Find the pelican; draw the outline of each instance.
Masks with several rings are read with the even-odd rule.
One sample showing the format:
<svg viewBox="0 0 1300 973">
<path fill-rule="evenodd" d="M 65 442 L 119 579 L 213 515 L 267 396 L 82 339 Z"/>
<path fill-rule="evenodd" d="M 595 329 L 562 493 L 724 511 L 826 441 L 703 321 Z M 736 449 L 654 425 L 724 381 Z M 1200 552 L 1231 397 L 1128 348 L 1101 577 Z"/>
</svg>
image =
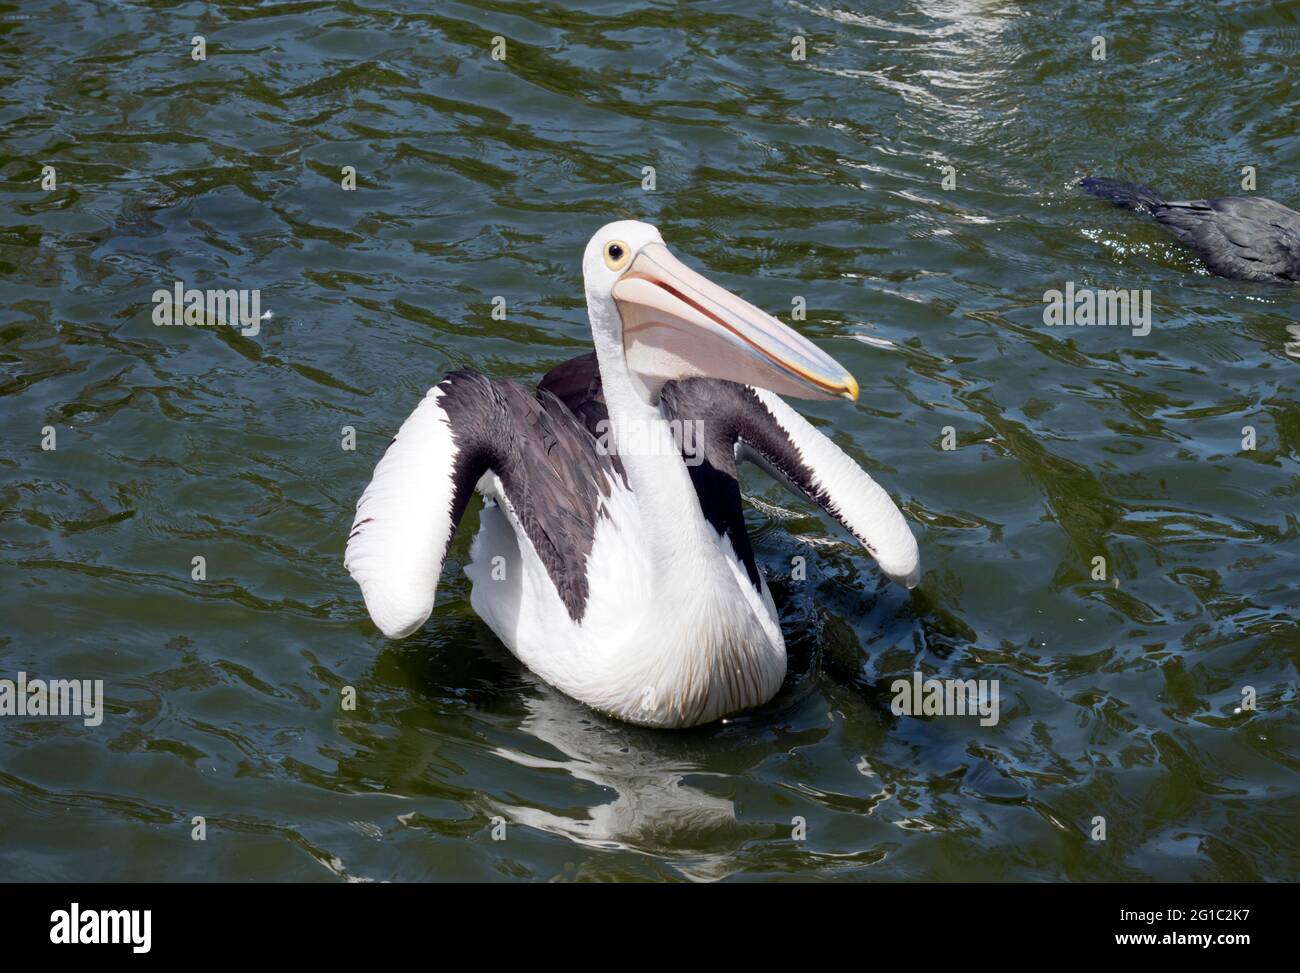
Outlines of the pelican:
<svg viewBox="0 0 1300 973">
<path fill-rule="evenodd" d="M 548 684 L 602 712 L 633 723 L 657 727 L 694 727 L 764 703 L 778 693 L 786 671 L 786 650 L 776 610 L 745 530 L 736 462 L 750 460 L 825 510 L 857 538 L 891 579 L 912 588 L 919 578 L 918 544 L 886 490 L 779 397 L 857 400 L 858 383 L 839 363 L 781 322 L 696 273 L 671 254 L 655 226 L 623 220 L 600 228 L 585 248 L 582 272 L 595 351 L 548 372 L 533 395 L 519 385 L 461 368 L 430 389 L 397 432 L 360 498 L 346 548 L 345 567 L 360 587 L 370 617 L 387 638 L 404 639 L 429 619 L 448 546 L 475 490 L 485 500 L 466 571 L 474 610 L 514 655 Z"/>
</svg>

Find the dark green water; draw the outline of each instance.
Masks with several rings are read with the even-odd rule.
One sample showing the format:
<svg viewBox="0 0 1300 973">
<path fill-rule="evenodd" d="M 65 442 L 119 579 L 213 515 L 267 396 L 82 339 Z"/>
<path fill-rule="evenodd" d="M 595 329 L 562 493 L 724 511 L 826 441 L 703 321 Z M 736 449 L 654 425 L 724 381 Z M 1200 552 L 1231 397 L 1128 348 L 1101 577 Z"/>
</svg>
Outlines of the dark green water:
<svg viewBox="0 0 1300 973">
<path fill-rule="evenodd" d="M 1071 188 L 1086 173 L 1143 179 L 1176 196 L 1239 195 L 1242 166 L 1257 166 L 1258 192 L 1300 206 L 1300 10 L 1295 3 L 1025 4 L 998 2 L 600 4 L 319 2 L 275 3 L 0 2 L 0 672 L 104 680 L 109 704 L 101 727 L 73 719 L 0 718 L 0 879 L 320 880 L 850 877 L 869 880 L 1268 880 L 1300 878 L 1296 664 L 1300 648 L 1300 361 L 1285 352 L 1300 290 L 1214 279 L 1155 227 Z M 687 262 L 787 320 L 794 295 L 808 300 L 802 329 L 858 375 L 862 401 L 800 406 L 898 498 L 920 538 L 925 578 L 912 595 L 884 582 L 871 560 L 825 517 L 756 472 L 747 476 L 748 520 L 793 652 L 790 680 L 774 703 L 724 725 L 680 733 L 640 730 L 597 716 L 522 670 L 471 611 L 462 574 L 477 506 L 458 535 L 430 625 L 402 644 L 383 641 L 341 563 L 354 503 L 396 426 L 442 373 L 465 364 L 526 382 L 589 347 L 578 258 L 596 227 L 625 216 L 653 221 Z M 180 278 L 192 287 L 258 288 L 274 316 L 255 337 L 227 328 L 155 328 L 150 294 Z M 894 717 L 887 686 L 914 672 L 1001 681 L 1001 722 Z M 1042 293 L 1067 283 L 1152 290 L 1153 331 L 1044 327 Z M 358 191 L 339 189 L 343 165 L 357 167 Z M 1238 713 L 1244 686 L 1257 690 L 1258 710 Z M 189 58 L 193 34 L 206 36 L 207 61 Z M 508 38 L 505 62 L 490 59 L 491 36 Z M 807 61 L 790 59 L 793 35 L 807 37 Z M 207 841 L 190 840 L 193 816 L 207 818 Z M 44 164 L 57 167 L 57 189 L 40 190 Z M 342 427 L 357 428 L 357 450 L 340 449 Z M 342 687 L 357 688 L 357 710 L 340 709 Z M 1107 36 L 1107 60 L 1090 57 L 1095 34 Z"/>
</svg>

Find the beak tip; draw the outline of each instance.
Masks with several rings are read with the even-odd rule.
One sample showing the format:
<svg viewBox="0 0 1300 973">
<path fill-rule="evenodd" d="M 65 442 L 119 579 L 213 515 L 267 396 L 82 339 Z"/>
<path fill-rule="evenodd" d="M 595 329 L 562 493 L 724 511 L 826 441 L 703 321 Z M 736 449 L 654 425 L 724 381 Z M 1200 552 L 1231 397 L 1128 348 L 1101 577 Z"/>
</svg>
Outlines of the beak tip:
<svg viewBox="0 0 1300 973">
<path fill-rule="evenodd" d="M 855 378 L 851 375 L 847 375 L 844 383 L 845 389 L 843 395 L 850 401 L 857 402 L 859 395 L 859 387 Z"/>
</svg>

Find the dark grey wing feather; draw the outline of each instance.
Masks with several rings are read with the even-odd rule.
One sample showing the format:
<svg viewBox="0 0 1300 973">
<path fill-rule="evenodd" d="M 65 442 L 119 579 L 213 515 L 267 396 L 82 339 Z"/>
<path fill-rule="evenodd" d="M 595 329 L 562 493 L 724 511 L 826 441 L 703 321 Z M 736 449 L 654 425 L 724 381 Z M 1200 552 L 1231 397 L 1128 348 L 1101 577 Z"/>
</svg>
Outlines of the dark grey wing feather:
<svg viewBox="0 0 1300 973">
<path fill-rule="evenodd" d="M 449 375 L 449 390 L 443 400 L 457 440 L 472 442 L 488 461 L 473 481 L 489 470 L 497 475 L 513 511 L 535 549 L 573 620 L 581 620 L 588 596 L 587 562 L 599 518 L 605 515 L 603 500 L 609 496 L 613 477 L 622 477 L 610 456 L 601 451 L 583 423 L 550 391 L 539 387 L 536 397 L 516 383 L 488 378 L 470 369 Z"/>
<path fill-rule="evenodd" d="M 606 427 L 601 424 L 608 422 L 608 412 L 604 400 L 602 383 L 595 351 L 561 363 L 551 369 L 538 384 L 538 391 L 552 394 L 580 419 L 593 436 L 600 436 Z"/>
</svg>

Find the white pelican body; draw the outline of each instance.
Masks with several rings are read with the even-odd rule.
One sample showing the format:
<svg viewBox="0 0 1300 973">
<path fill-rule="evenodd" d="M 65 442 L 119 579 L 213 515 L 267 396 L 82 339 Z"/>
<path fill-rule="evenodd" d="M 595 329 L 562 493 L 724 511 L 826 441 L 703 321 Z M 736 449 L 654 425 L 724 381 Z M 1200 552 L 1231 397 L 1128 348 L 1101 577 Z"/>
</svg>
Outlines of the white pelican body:
<svg viewBox="0 0 1300 973">
<path fill-rule="evenodd" d="M 618 485 L 613 491 L 609 516 L 599 522 L 588 563 L 591 591 L 581 623 L 571 619 L 532 546 L 519 543 L 520 533 L 507 507 L 485 507 L 466 573 L 474 583 L 470 600 L 476 612 L 525 665 L 558 689 L 598 709 L 638 723 L 689 727 L 765 702 L 778 692 L 786 671 L 785 645 L 767 585 L 756 593 L 726 539 L 688 523 L 665 523 L 678 533 L 674 538 L 654 538 L 645 530 L 634 492 Z"/>
<path fill-rule="evenodd" d="M 475 611 L 523 663 L 552 685 L 595 708 L 632 722 L 663 727 L 695 726 L 765 702 L 778 692 L 786 671 L 785 645 L 770 592 L 757 567 L 744 530 L 735 459 L 750 458 L 829 511 L 863 542 L 890 576 L 912 587 L 919 573 L 916 542 L 892 499 L 845 454 L 774 394 L 856 398 L 857 384 L 838 364 L 781 323 L 692 272 L 670 255 L 654 227 L 626 220 L 605 226 L 588 243 L 583 270 L 596 354 L 564 364 L 548 375 L 533 398 L 517 386 L 462 370 L 433 388 L 398 432 L 360 500 L 344 563 L 361 586 L 371 618 L 388 637 L 405 638 L 429 618 L 446 548 L 473 490 L 486 498 L 467 573 Z M 690 449 L 680 432 L 686 423 L 701 436 Z"/>
</svg>

